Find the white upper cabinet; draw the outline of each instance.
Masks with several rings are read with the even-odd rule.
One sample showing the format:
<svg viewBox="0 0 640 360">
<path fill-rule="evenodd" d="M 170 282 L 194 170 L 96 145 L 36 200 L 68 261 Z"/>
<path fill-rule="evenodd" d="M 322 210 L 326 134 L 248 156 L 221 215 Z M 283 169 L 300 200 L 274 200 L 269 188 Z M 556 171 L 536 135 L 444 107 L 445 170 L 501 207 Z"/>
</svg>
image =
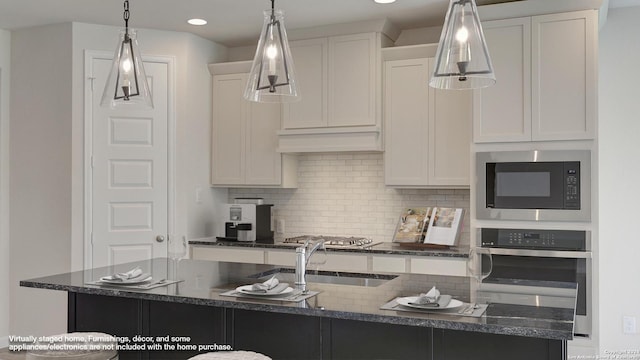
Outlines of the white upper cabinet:
<svg viewBox="0 0 640 360">
<path fill-rule="evenodd" d="M 390 186 L 409 187 L 469 187 L 469 183 L 472 104 L 472 91 L 437 90 L 429 87 L 428 82 L 433 66 L 433 58 L 416 58 L 414 59 L 385 61 L 384 78 L 385 170 L 385 184 Z"/>
<path fill-rule="evenodd" d="M 596 78 L 597 74 L 596 55 L 597 32 L 596 11 L 582 11 L 485 22 L 483 27 L 495 71 L 497 81 L 494 86 L 476 91 L 474 98 L 474 141 L 478 143 L 487 142 L 507 142 L 594 139 L 597 96 Z"/>
<path fill-rule="evenodd" d="M 474 142 L 527 141 L 531 141 L 531 73 L 530 18 L 513 19 L 492 21 L 483 23 L 483 31 L 486 39 L 497 80 L 495 85 L 474 92 Z"/>
<path fill-rule="evenodd" d="M 247 101 L 242 97 L 248 78 L 248 72 L 228 73 L 229 71 L 249 70 L 250 62 L 240 62 L 238 63 L 219 64 L 209 65 L 213 75 L 212 161 L 211 176 L 213 186 L 226 186 L 296 187 L 296 162 L 294 157 L 277 153 L 277 133 L 281 124 L 281 104 L 269 103 L 256 103 Z"/>
<path fill-rule="evenodd" d="M 327 52 L 328 41 L 325 37 L 320 39 L 303 40 L 291 42 L 290 47 L 294 61 L 296 84 L 300 93 L 300 101 L 283 105 L 283 129 L 319 128 L 327 126 Z"/>
<path fill-rule="evenodd" d="M 329 37 L 329 68 L 328 75 L 329 97 L 328 107 L 329 111 L 328 126 L 350 126 L 375 125 L 379 122 L 376 107 L 378 102 L 376 96 L 379 83 L 376 75 L 380 72 L 377 53 L 380 47 L 377 43 L 375 33 Z"/>
<path fill-rule="evenodd" d="M 589 139 L 594 138 L 595 119 L 597 115 L 597 64 L 596 60 L 597 28 L 597 14 L 596 10 L 538 16 L 532 18 L 532 89 L 532 107 L 532 140 L 556 140 Z"/>
<path fill-rule="evenodd" d="M 283 114 L 282 129 L 279 133 L 279 152 L 355 151 L 382 151 L 381 130 L 381 72 L 380 51 L 383 34 L 372 32 L 295 41 L 290 43 L 297 81 L 300 90 L 301 102 L 283 104 Z"/>
</svg>

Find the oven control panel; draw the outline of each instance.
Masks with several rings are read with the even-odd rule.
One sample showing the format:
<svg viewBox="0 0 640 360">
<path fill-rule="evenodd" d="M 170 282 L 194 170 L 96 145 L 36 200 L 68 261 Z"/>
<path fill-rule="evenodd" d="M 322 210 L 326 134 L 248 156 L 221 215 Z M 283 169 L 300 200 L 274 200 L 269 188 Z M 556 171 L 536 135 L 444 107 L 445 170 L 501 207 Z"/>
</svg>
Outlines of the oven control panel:
<svg viewBox="0 0 640 360">
<path fill-rule="evenodd" d="M 587 250 L 586 235 L 586 231 L 560 230 L 517 229 L 503 229 L 481 228 L 481 243 L 482 247 L 505 248 L 516 248 L 543 250 L 562 250 L 583 251 Z"/>
</svg>

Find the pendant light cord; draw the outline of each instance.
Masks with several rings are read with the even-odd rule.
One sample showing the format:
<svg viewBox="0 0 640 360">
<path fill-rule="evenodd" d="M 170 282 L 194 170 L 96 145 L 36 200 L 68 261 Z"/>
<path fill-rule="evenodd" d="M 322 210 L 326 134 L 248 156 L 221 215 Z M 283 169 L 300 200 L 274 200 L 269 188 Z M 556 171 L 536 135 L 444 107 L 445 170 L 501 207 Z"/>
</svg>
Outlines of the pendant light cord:
<svg viewBox="0 0 640 360">
<path fill-rule="evenodd" d="M 274 23 L 275 21 L 275 8 L 274 6 L 275 0 L 271 0 L 271 22 Z"/>
<path fill-rule="evenodd" d="M 125 33 L 128 38 L 128 23 L 130 15 L 129 6 L 129 2 L 130 1 L 126 0 L 124 2 L 124 9 L 123 18 L 125 22 Z"/>
</svg>

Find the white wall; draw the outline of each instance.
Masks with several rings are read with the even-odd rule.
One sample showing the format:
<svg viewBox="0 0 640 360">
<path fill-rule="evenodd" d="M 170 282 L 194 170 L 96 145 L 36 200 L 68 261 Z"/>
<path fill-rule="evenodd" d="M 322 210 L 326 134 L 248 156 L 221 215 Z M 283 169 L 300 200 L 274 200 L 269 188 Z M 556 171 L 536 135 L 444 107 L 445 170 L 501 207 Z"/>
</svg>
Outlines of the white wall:
<svg viewBox="0 0 640 360">
<path fill-rule="evenodd" d="M 33 277 L 69 271 L 71 262 L 70 240 L 71 218 L 71 115 L 71 24 L 63 24 L 12 32 L 11 64 L 10 185 L 10 307 L 10 332 L 17 335 L 39 335 L 60 333 L 66 329 L 66 293 L 19 287 L 19 281 Z"/>
<path fill-rule="evenodd" d="M 611 352 L 626 350 L 640 351 L 640 334 L 629 335 L 622 332 L 622 316 L 635 316 L 640 331 L 640 257 L 640 238 L 638 234 L 638 222 L 640 198 L 639 182 L 640 176 L 640 146 L 638 141 L 640 134 L 640 120 L 638 109 L 638 85 L 640 81 L 640 73 L 637 69 L 640 62 L 640 48 L 637 37 L 640 32 L 640 7 L 610 9 L 607 22 L 600 33 L 599 74 L 599 127 L 600 185 L 599 189 L 600 213 L 599 253 L 600 319 L 600 354 L 610 356 Z"/>
<path fill-rule="evenodd" d="M 9 120 L 10 98 L 10 43 L 11 37 L 10 32 L 4 30 L 0 30 L 0 348 L 7 346 L 7 337 L 9 333 L 9 242 Z"/>
<path fill-rule="evenodd" d="M 18 335 L 50 335 L 66 331 L 66 293 L 17 287 L 19 280 L 83 268 L 84 240 L 83 198 L 84 154 L 84 50 L 114 51 L 120 28 L 77 23 L 68 23 L 35 28 L 17 30 L 13 34 L 12 67 L 11 196 L 10 333 Z M 209 184 L 211 85 L 206 63 L 225 61 L 227 57 L 226 48 L 190 34 L 139 29 L 138 38 L 142 55 L 171 57 L 175 59 L 176 179 L 176 229 L 192 237 L 212 236 L 216 230 L 213 226 L 215 204 L 226 199 L 227 191 L 210 189 Z M 202 188 L 202 204 L 195 203 L 195 187 Z"/>
</svg>

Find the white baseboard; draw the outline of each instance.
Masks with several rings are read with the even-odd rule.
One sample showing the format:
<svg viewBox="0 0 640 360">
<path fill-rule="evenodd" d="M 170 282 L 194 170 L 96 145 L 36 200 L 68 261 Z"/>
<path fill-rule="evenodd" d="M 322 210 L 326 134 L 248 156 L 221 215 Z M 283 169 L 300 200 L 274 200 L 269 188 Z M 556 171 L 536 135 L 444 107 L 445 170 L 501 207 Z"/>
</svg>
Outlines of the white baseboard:
<svg viewBox="0 0 640 360">
<path fill-rule="evenodd" d="M 8 347 L 9 343 L 8 342 L 8 336 L 2 336 L 4 337 L 0 337 L 0 348 L 3 348 Z"/>
</svg>

